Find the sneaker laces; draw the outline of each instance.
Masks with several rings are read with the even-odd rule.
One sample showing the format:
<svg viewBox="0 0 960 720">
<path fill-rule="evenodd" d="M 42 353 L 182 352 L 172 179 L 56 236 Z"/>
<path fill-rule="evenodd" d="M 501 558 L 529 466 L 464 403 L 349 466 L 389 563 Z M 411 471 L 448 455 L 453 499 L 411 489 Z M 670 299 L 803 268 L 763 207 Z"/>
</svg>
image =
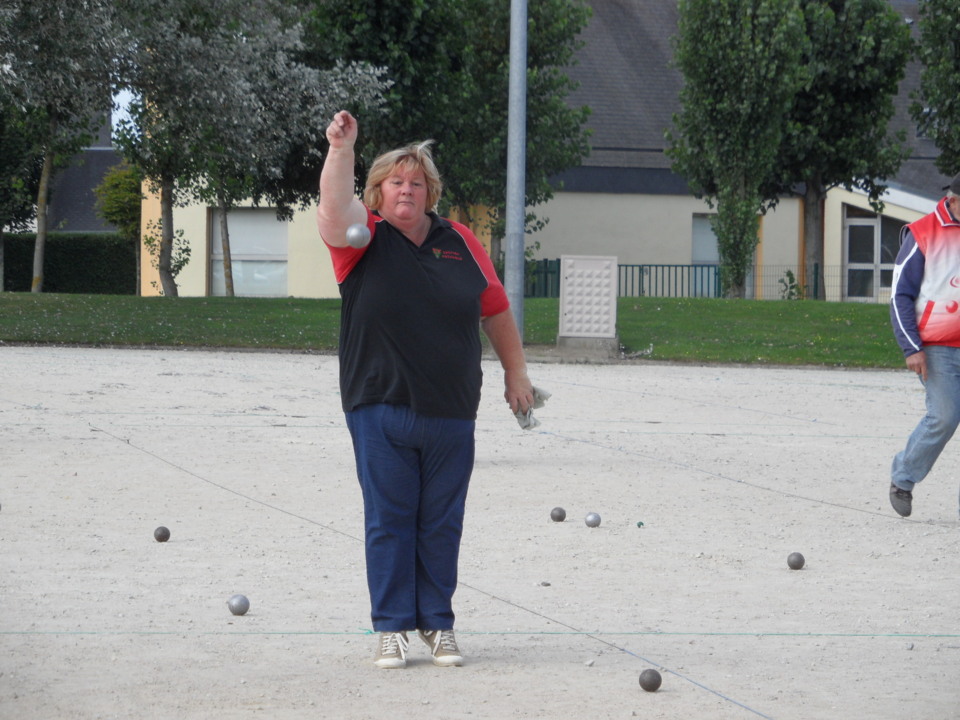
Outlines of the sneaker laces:
<svg viewBox="0 0 960 720">
<path fill-rule="evenodd" d="M 442 630 L 439 634 L 439 648 L 449 653 L 459 654 L 459 651 L 453 631 L 449 630 Z"/>
<path fill-rule="evenodd" d="M 402 657 L 406 650 L 406 644 L 400 632 L 389 632 L 381 634 L 381 655 L 385 656 L 398 654 Z"/>
</svg>

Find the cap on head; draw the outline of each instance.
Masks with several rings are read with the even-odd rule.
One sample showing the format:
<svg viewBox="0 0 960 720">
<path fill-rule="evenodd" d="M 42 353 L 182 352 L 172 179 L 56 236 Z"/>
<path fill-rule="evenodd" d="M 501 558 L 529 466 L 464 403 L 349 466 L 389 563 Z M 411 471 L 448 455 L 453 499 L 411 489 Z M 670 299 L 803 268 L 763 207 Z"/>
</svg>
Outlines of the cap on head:
<svg viewBox="0 0 960 720">
<path fill-rule="evenodd" d="M 960 196 L 960 174 L 957 174 L 952 180 L 949 185 L 944 186 L 943 189 L 945 191 L 949 191 L 955 195 Z"/>
</svg>

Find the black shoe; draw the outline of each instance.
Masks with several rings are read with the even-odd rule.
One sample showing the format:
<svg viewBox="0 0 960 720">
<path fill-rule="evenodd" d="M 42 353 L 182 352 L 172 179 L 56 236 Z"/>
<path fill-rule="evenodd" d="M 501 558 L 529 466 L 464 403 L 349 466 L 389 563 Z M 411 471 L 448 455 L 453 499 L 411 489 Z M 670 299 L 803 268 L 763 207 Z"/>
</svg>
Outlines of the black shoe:
<svg viewBox="0 0 960 720">
<path fill-rule="evenodd" d="M 912 510 L 912 492 L 904 490 L 891 483 L 890 490 L 890 501 L 893 508 L 901 517 L 910 517 Z"/>
</svg>

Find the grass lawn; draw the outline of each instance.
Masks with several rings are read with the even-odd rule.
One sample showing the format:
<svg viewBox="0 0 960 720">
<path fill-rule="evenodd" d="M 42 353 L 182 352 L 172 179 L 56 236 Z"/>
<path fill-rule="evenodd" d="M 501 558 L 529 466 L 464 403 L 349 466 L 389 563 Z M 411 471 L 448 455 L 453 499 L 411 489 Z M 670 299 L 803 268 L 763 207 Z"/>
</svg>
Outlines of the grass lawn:
<svg viewBox="0 0 960 720">
<path fill-rule="evenodd" d="M 618 302 L 618 336 L 626 354 L 657 360 L 720 363 L 774 364 L 898 368 L 903 366 L 902 355 L 892 337 L 886 305 L 803 301 L 754 301 L 696 298 L 643 298 L 620 298 Z M 247 348 L 328 352 L 337 348 L 340 304 L 339 299 L 171 298 L 99 295 L 0 293 L 0 343 L 14 343 Z M 559 299 L 527 299 L 524 304 L 525 344 L 555 346 L 559 323 Z"/>
</svg>

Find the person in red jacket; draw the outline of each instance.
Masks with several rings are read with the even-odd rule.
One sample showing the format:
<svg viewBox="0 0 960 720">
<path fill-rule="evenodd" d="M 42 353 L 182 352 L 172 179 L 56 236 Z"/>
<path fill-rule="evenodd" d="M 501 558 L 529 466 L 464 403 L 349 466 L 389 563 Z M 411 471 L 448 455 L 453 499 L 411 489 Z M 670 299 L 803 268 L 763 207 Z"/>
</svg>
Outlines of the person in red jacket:
<svg viewBox="0 0 960 720">
<path fill-rule="evenodd" d="M 907 368 L 918 375 L 926 390 L 926 413 L 910 436 L 904 449 L 893 458 L 889 496 L 894 510 L 903 517 L 911 516 L 914 487 L 928 474 L 960 424 L 960 174 L 946 188 L 946 196 L 940 200 L 933 212 L 904 227 L 901 234 L 901 244 L 893 274 L 891 298 L 891 321 L 895 337 L 905 356 Z"/>
<path fill-rule="evenodd" d="M 467 488 L 474 461 L 474 432 L 482 382 L 480 328 L 486 334 L 504 369 L 505 399 L 513 412 L 526 412 L 534 403 L 534 389 L 528 377 L 522 343 L 502 285 L 485 250 L 467 227 L 436 215 L 442 185 L 427 141 L 382 154 L 370 168 L 362 201 L 354 195 L 354 147 L 358 133 L 358 122 L 349 112 L 337 112 L 326 132 L 330 147 L 321 175 L 317 227 L 331 254 L 342 300 L 339 350 L 341 399 L 352 441 L 364 505 L 367 578 L 374 630 L 380 633 L 375 662 L 379 668 L 405 667 L 409 631 L 416 630 L 430 649 L 435 665 L 452 666 L 463 664 L 453 630 L 455 616 L 452 607 Z M 347 230 L 356 223 L 366 227 L 371 240 L 360 248 L 348 243 Z"/>
</svg>

